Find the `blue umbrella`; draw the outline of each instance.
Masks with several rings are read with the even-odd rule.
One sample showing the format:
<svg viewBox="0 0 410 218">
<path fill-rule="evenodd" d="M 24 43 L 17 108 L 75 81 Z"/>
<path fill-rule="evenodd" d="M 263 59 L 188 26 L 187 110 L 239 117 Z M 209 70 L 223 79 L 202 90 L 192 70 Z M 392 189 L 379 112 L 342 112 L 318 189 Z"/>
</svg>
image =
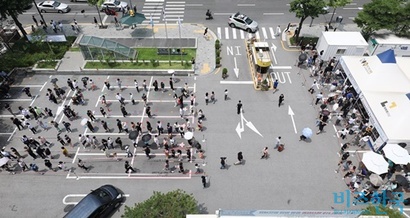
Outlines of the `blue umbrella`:
<svg viewBox="0 0 410 218">
<path fill-rule="evenodd" d="M 309 128 L 304 128 L 302 131 L 302 135 L 306 137 L 307 138 L 311 138 L 311 137 L 313 134 L 312 130 Z"/>
</svg>

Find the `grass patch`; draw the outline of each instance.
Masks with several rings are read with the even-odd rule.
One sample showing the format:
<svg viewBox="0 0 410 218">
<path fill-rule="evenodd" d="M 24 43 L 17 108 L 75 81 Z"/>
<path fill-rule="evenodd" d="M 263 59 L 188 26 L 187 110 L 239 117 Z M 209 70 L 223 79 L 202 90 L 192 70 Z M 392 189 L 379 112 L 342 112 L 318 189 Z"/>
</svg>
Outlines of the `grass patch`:
<svg viewBox="0 0 410 218">
<path fill-rule="evenodd" d="M 104 63 L 98 62 L 87 62 L 84 69 L 137 69 L 192 69 L 191 66 L 190 61 L 187 66 L 185 62 L 182 66 L 180 62 L 172 62 L 170 66 L 168 62 L 161 62 L 160 61 L 159 66 L 154 67 L 151 62 L 147 60 L 144 64 L 142 61 L 137 62 L 139 63 L 133 62 L 134 63 L 128 62 L 113 62 L 109 63 L 103 62 Z"/>
<path fill-rule="evenodd" d="M 74 52 L 80 52 L 80 48 L 78 47 L 70 47 L 69 51 Z"/>
<path fill-rule="evenodd" d="M 14 67 L 31 67 L 36 63 L 41 60 L 50 60 L 61 59 L 64 55 L 66 51 L 68 51 L 74 41 L 77 37 L 69 36 L 65 38 L 67 38 L 67 42 L 51 42 L 49 43 L 37 41 L 38 42 L 28 42 L 23 38 L 17 41 L 12 47 L 13 51 L 9 50 L 1 56 L 0 61 L 0 69 L 7 72 L 11 71 Z"/>
<path fill-rule="evenodd" d="M 55 68 L 57 63 L 59 62 L 56 61 L 40 61 L 39 63 L 38 61 L 37 68 L 49 68 L 53 69 Z"/>
<path fill-rule="evenodd" d="M 158 55 L 157 53 L 158 49 L 156 48 L 139 48 L 135 50 L 139 51 L 138 52 L 138 59 L 141 60 L 153 60 L 151 59 L 158 60 L 169 60 L 169 59 L 177 61 L 181 60 L 181 55 Z M 186 55 L 182 55 L 182 59 L 185 61 L 191 61 L 192 57 L 196 57 L 196 49 L 192 48 L 185 48 L 181 50 L 186 53 L 188 53 Z"/>
</svg>

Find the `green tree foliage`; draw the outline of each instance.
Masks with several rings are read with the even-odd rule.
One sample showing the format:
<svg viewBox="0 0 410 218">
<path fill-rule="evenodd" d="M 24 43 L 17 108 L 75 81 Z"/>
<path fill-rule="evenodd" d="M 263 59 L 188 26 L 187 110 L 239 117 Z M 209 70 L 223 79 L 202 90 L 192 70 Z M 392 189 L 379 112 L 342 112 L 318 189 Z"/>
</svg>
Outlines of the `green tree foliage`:
<svg viewBox="0 0 410 218">
<path fill-rule="evenodd" d="M 331 23 L 332 21 L 337 8 L 342 7 L 352 2 L 351 0 L 329 0 L 329 3 L 328 1 L 327 6 L 332 7 L 330 8 L 334 8 L 333 9 L 332 15 L 329 21 L 329 26 L 331 26 Z"/>
<path fill-rule="evenodd" d="M 402 218 L 404 217 L 402 213 L 397 209 L 391 209 L 380 204 L 381 205 L 370 205 L 364 209 L 361 215 L 370 215 L 385 216 L 391 218 Z"/>
<path fill-rule="evenodd" d="M 321 14 L 327 13 L 322 9 L 326 6 L 326 2 L 323 0 L 294 0 L 290 2 L 290 12 L 294 12 L 295 13 L 297 18 L 300 18 L 299 25 L 298 29 L 299 29 L 295 37 L 296 37 L 296 41 L 298 41 L 300 32 L 301 32 L 303 23 L 308 17 L 316 18 Z"/>
<path fill-rule="evenodd" d="M 360 11 L 354 21 L 361 29 L 362 27 L 362 32 L 365 37 L 366 38 L 376 31 L 383 29 L 389 30 L 399 35 L 408 35 L 410 28 L 410 1 L 396 0 L 373 0 L 373 1 L 364 5 L 362 11 Z"/>
<path fill-rule="evenodd" d="M 132 207 L 125 206 L 125 211 L 122 217 L 124 218 L 147 217 L 166 218 L 170 217 L 175 218 L 185 218 L 187 214 L 196 214 L 199 212 L 197 202 L 192 194 L 188 194 L 184 191 L 179 189 L 164 194 L 160 192 L 154 192 L 152 196 L 148 199 L 140 203 L 136 204 Z"/>
<path fill-rule="evenodd" d="M 0 0 L 0 14 L 3 18 L 4 17 L 10 16 L 13 20 L 18 28 L 19 28 L 26 40 L 27 40 L 27 34 L 22 25 L 18 19 L 18 15 L 23 13 L 24 12 L 25 12 L 24 8 L 25 8 L 33 1 L 29 0 Z"/>
</svg>

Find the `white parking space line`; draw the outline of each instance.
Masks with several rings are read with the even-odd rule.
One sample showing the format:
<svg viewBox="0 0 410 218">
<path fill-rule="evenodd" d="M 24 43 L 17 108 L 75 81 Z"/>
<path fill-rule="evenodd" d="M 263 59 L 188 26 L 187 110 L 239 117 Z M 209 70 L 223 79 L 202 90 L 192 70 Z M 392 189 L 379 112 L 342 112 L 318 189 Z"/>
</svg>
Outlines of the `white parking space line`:
<svg viewBox="0 0 410 218">
<path fill-rule="evenodd" d="M 237 30 L 233 29 L 232 30 L 233 37 L 231 38 L 236 39 L 237 39 L 237 36 L 236 31 Z"/>
<path fill-rule="evenodd" d="M 79 153 L 80 147 L 78 147 L 74 157 L 72 161 L 72 163 L 75 163 L 75 161 Z"/>
<path fill-rule="evenodd" d="M 26 102 L 34 100 L 32 99 L 0 99 L 0 102 L 14 101 L 19 102 Z"/>
<path fill-rule="evenodd" d="M 0 135 L 8 135 L 13 134 L 13 132 L 11 133 L 0 133 Z"/>
<path fill-rule="evenodd" d="M 268 37 L 267 32 L 265 27 L 262 28 L 262 34 L 263 32 L 264 39 L 268 39 Z"/>
<path fill-rule="evenodd" d="M 221 27 L 218 27 L 217 30 L 217 34 L 219 39 L 221 39 Z"/>
<path fill-rule="evenodd" d="M 187 4 L 184 6 L 193 6 L 191 7 L 199 6 L 203 6 L 203 4 Z"/>
<path fill-rule="evenodd" d="M 271 66 L 271 69 L 277 70 L 288 69 L 292 69 L 292 67 L 290 66 Z"/>
<path fill-rule="evenodd" d="M 238 7 L 251 7 L 255 6 L 255 4 L 237 4 Z"/>
<path fill-rule="evenodd" d="M 226 39 L 229 39 L 229 31 L 228 27 L 225 27 L 225 33 Z"/>
<path fill-rule="evenodd" d="M 14 130 L 8 139 L 7 142 L 9 142 L 12 138 L 13 136 L 16 132 L 17 131 L 17 127 L 16 126 Z"/>
<path fill-rule="evenodd" d="M 16 88 L 23 88 L 27 87 L 34 88 L 39 88 L 45 86 L 43 85 L 12 85 L 9 87 Z"/>
<path fill-rule="evenodd" d="M 70 179 L 78 179 L 76 180 L 85 179 L 137 179 L 161 179 L 178 180 L 182 180 L 191 179 L 192 177 L 192 172 L 190 169 L 189 172 L 184 174 L 174 173 L 165 173 L 161 174 L 157 173 L 131 173 L 129 177 L 128 174 L 122 173 L 111 173 L 106 176 L 108 174 L 100 173 L 89 173 L 85 174 L 86 176 L 79 175 L 77 174 L 74 176 L 69 175 L 65 178 Z"/>
</svg>

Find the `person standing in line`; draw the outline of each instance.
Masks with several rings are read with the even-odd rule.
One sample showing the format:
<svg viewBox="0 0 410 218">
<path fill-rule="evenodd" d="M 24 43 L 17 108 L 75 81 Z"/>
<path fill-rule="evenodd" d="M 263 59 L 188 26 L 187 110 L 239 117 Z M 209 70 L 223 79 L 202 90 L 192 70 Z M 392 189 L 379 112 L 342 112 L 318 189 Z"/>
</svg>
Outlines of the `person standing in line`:
<svg viewBox="0 0 410 218">
<path fill-rule="evenodd" d="M 67 157 L 71 158 L 69 153 L 68 152 L 68 151 L 64 146 L 60 148 L 62 149 L 62 154 L 66 157 Z"/>
<path fill-rule="evenodd" d="M 121 94 L 119 93 L 117 93 L 115 97 L 116 97 L 116 99 L 122 104 L 120 105 L 125 105 L 124 99 L 125 100 Z"/>
<path fill-rule="evenodd" d="M 154 89 L 154 91 L 158 91 L 158 83 L 156 79 L 153 83 Z"/>
<path fill-rule="evenodd" d="M 117 123 L 117 126 L 119 130 L 119 132 L 120 134 L 123 130 L 122 126 L 122 122 L 118 119 L 116 119 Z"/>
<path fill-rule="evenodd" d="M 206 177 L 207 176 L 203 175 L 202 174 L 201 179 L 203 186 L 203 188 L 206 188 L 207 186 Z"/>
<path fill-rule="evenodd" d="M 182 162 L 180 162 L 179 165 L 179 173 L 180 173 L 184 174 L 185 172 L 184 167 Z"/>
<path fill-rule="evenodd" d="M 45 159 L 44 162 L 45 166 L 50 170 L 54 171 L 54 169 L 52 167 L 52 163 L 47 159 Z"/>
<path fill-rule="evenodd" d="M 263 155 L 262 155 L 261 159 L 266 158 L 264 159 L 268 159 L 269 154 L 268 151 L 268 147 L 265 147 L 262 151 Z"/>
<path fill-rule="evenodd" d="M 188 161 L 189 162 L 193 161 L 192 160 L 192 156 L 191 149 L 187 148 L 189 149 L 186 149 L 186 153 Z"/>
<path fill-rule="evenodd" d="M 165 88 L 165 84 L 162 80 L 160 84 L 160 85 L 162 93 L 164 93 L 166 91 Z"/>
<path fill-rule="evenodd" d="M 94 113 L 90 110 L 87 110 L 87 115 L 91 120 L 93 122 L 97 120 L 93 114 Z"/>
<path fill-rule="evenodd" d="M 133 105 L 137 104 L 136 103 L 133 97 L 133 94 L 131 93 L 129 93 L 130 101 L 132 104 Z"/>
<path fill-rule="evenodd" d="M 211 101 L 213 102 L 214 105 L 216 101 L 214 91 L 212 91 L 211 94 L 210 99 L 211 97 Z"/>
<path fill-rule="evenodd" d="M 79 158 L 77 166 L 82 169 L 84 169 L 87 173 L 89 171 L 89 167 L 87 167 L 85 166 L 83 161 L 80 159 Z"/>
<path fill-rule="evenodd" d="M 243 159 L 243 155 L 241 151 L 239 153 L 238 151 L 237 157 L 238 161 L 233 164 L 235 165 L 241 165 L 243 162 L 242 163 Z"/>
<path fill-rule="evenodd" d="M 171 90 L 176 91 L 174 89 L 173 82 L 174 84 L 172 77 L 171 77 L 169 81 L 170 87 Z"/>
<path fill-rule="evenodd" d="M 19 130 L 20 132 L 23 128 L 24 130 L 24 126 L 23 126 L 21 121 L 17 118 L 9 118 L 12 120 L 13 124 L 15 124 Z"/>
<path fill-rule="evenodd" d="M 107 122 L 103 121 L 101 121 L 101 123 L 105 131 L 106 132 L 110 132 L 110 130 L 108 126 Z"/>
<path fill-rule="evenodd" d="M 38 119 L 39 120 L 36 120 L 38 127 L 39 125 L 42 129 L 43 128 L 44 131 L 48 131 L 48 129 L 47 125 L 45 125 L 42 121 Z"/>
<path fill-rule="evenodd" d="M 163 127 L 161 121 L 157 121 L 157 126 L 158 136 L 160 136 L 163 132 Z"/>
<path fill-rule="evenodd" d="M 321 92 L 317 94 L 315 104 L 316 106 L 319 102 L 320 101 L 323 99 L 323 93 Z"/>
<path fill-rule="evenodd" d="M 147 97 L 145 93 L 143 93 L 141 97 L 144 103 L 144 106 L 147 106 Z"/>
<path fill-rule="evenodd" d="M 122 82 L 118 77 L 116 81 L 120 91 L 122 91 Z"/>
<path fill-rule="evenodd" d="M 278 107 L 280 107 L 284 100 L 284 96 L 282 93 L 279 97 L 279 100 Z"/>
<path fill-rule="evenodd" d="M 96 28 L 98 26 L 98 22 L 96 17 L 94 17 L 93 21 L 95 25 Z"/>
<path fill-rule="evenodd" d="M 227 101 L 228 99 L 228 91 L 229 90 L 225 89 L 224 94 L 224 100 Z"/>
<path fill-rule="evenodd" d="M 71 146 L 69 147 L 73 147 L 72 141 L 70 137 L 67 135 L 65 135 L 64 138 L 66 141 L 66 145 Z"/>
<path fill-rule="evenodd" d="M 95 131 L 95 130 L 91 122 L 89 121 L 88 120 L 86 124 L 88 128 L 88 129 L 93 132 Z"/>
<path fill-rule="evenodd" d="M 72 132 L 71 128 L 71 124 L 68 122 L 63 121 L 63 123 L 62 121 L 63 125 L 68 133 L 71 133 Z"/>
<path fill-rule="evenodd" d="M 75 90 L 71 80 L 69 77 L 67 80 L 67 84 L 72 91 L 74 91 Z"/>
<path fill-rule="evenodd" d="M 37 156 L 29 146 L 25 146 L 24 148 L 26 153 L 27 152 L 34 160 L 38 157 Z"/>
<path fill-rule="evenodd" d="M 39 26 L 38 23 L 38 22 L 34 15 L 32 15 L 32 18 L 34 22 L 37 27 Z"/>
<path fill-rule="evenodd" d="M 276 141 L 274 149 L 276 149 L 280 146 L 281 142 L 281 136 L 278 136 L 276 139 Z"/>
<path fill-rule="evenodd" d="M 151 109 L 149 105 L 148 108 L 147 106 L 145 111 L 148 117 L 148 118 L 152 118 Z"/>
<path fill-rule="evenodd" d="M 135 78 L 134 83 L 134 85 L 138 93 L 140 92 L 138 84 L 138 82 Z"/>
<path fill-rule="evenodd" d="M 59 132 L 63 131 L 59 128 L 59 124 L 57 122 L 51 121 L 49 122 L 55 127 L 58 132 Z"/>
<path fill-rule="evenodd" d="M 207 91 L 205 94 L 205 102 L 207 106 L 209 102 L 209 96 L 208 98 L 209 95 Z"/>
<path fill-rule="evenodd" d="M 104 118 L 108 117 L 107 116 L 107 113 L 105 111 L 103 107 L 100 107 L 100 111 Z"/>
<path fill-rule="evenodd" d="M 240 114 L 243 106 L 241 102 L 241 101 L 240 99 L 237 105 L 237 114 Z"/>
<path fill-rule="evenodd" d="M 121 105 L 120 104 L 120 109 L 123 115 L 123 117 L 125 117 L 129 114 L 128 113 L 126 110 L 125 106 Z"/>
<path fill-rule="evenodd" d="M 109 82 L 110 81 L 105 81 L 104 84 L 108 91 L 110 90 L 110 86 L 111 86 Z"/>
<path fill-rule="evenodd" d="M 146 83 L 146 82 L 145 78 L 143 81 L 143 85 L 142 83 L 144 91 L 148 92 L 146 91 L 148 91 Z"/>
<path fill-rule="evenodd" d="M 58 134 L 57 137 L 56 141 L 57 139 L 58 143 L 59 141 L 61 145 L 64 146 L 65 146 L 66 143 L 62 137 Z"/>
</svg>

